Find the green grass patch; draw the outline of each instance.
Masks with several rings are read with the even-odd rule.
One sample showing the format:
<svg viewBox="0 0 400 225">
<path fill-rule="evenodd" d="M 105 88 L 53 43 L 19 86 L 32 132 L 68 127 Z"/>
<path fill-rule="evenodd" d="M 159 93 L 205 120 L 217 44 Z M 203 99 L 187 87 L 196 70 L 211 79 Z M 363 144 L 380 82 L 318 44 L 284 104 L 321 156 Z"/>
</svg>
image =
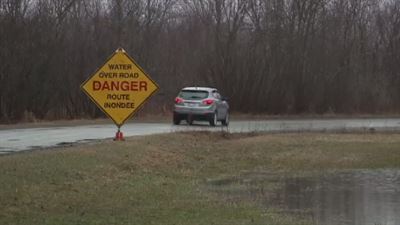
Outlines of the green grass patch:
<svg viewBox="0 0 400 225">
<path fill-rule="evenodd" d="M 273 174 L 296 174 L 348 169 L 400 168 L 400 134 L 284 134 L 248 135 L 200 132 L 201 133 L 178 133 L 129 138 L 124 142 L 101 141 L 97 143 L 62 149 L 47 150 L 4 156 L 0 157 L 0 224 L 24 224 L 28 225 L 63 224 L 107 225 L 116 224 L 247 224 L 313 224 L 308 219 L 285 215 L 274 210 L 261 207 L 252 198 L 240 198 L 232 199 L 220 193 L 228 191 L 239 192 L 245 188 L 242 183 L 235 183 L 234 177 L 250 171 L 266 171 Z M 276 184 L 264 184 L 266 193 L 274 188 Z"/>
</svg>

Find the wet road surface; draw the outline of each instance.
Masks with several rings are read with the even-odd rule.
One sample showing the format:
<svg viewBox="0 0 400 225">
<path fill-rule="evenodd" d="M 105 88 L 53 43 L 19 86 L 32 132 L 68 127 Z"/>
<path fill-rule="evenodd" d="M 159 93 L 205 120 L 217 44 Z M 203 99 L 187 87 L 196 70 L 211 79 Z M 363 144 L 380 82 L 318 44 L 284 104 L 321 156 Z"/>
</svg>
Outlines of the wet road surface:
<svg viewBox="0 0 400 225">
<path fill-rule="evenodd" d="M 270 120 L 248 121 L 231 121 L 229 128 L 220 126 L 214 127 L 210 127 L 206 122 L 195 122 L 195 126 L 189 126 L 185 124 L 175 126 L 168 123 L 129 123 L 124 125 L 121 130 L 125 136 L 131 136 L 144 135 L 182 131 L 220 131 L 222 130 L 230 132 L 255 132 L 259 131 L 268 132 L 330 132 L 334 131 L 341 132 L 359 131 L 361 132 L 400 131 L 400 119 L 302 119 L 294 120 Z M 0 130 L 0 154 L 3 154 L 28 150 L 44 148 L 60 145 L 72 143 L 93 141 L 99 139 L 113 138 L 117 128 L 112 124 L 107 125 L 93 125 L 62 127 L 29 128 L 27 129 L 4 129 Z"/>
</svg>

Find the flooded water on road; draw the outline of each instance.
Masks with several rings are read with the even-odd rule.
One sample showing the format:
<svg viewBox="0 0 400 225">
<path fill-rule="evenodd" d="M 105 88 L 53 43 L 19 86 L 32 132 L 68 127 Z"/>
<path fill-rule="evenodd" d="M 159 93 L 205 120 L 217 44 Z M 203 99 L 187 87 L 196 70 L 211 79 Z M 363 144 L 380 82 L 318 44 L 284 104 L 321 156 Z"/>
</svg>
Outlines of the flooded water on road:
<svg viewBox="0 0 400 225">
<path fill-rule="evenodd" d="M 315 224 L 322 225 L 400 225 L 400 170 L 357 170 L 355 171 L 350 171 L 302 177 L 280 177 L 260 174 L 254 175 L 246 175 L 228 182 L 226 181 L 218 184 L 220 188 L 215 188 L 216 191 L 226 196 L 238 199 L 240 194 L 243 198 L 249 198 L 260 203 L 267 208 L 275 208 L 285 213 L 297 215 L 305 215 L 310 218 Z M 266 194 L 263 187 L 272 183 L 278 184 L 271 193 Z M 225 189 L 220 187 L 225 185 Z"/>
<path fill-rule="evenodd" d="M 323 176 L 314 178 L 289 178 L 284 181 L 282 189 L 275 194 L 273 201 L 279 204 L 280 208 L 289 212 L 308 211 L 310 212 L 316 224 L 327 225 L 345 224 L 358 225 L 396 225 L 400 224 L 400 171 L 387 170 L 383 171 L 355 171 Z"/>
</svg>

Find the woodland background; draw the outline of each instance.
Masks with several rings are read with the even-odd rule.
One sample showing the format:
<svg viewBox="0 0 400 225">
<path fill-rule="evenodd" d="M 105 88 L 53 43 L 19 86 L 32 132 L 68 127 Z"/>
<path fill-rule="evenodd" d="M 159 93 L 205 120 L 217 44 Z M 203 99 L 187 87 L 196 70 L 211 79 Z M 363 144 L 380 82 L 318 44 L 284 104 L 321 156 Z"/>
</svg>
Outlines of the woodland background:
<svg viewBox="0 0 400 225">
<path fill-rule="evenodd" d="M 80 84 L 89 76 L 121 45 L 150 75 L 162 88 L 141 113 L 167 113 L 172 106 L 174 97 L 182 86 L 215 86 L 229 99 L 234 112 L 270 114 L 369 114 L 400 113 L 400 0 L 0 0 L 0 122 L 20 121 L 27 118 L 50 119 L 95 118 L 103 115 L 80 89 Z"/>
</svg>

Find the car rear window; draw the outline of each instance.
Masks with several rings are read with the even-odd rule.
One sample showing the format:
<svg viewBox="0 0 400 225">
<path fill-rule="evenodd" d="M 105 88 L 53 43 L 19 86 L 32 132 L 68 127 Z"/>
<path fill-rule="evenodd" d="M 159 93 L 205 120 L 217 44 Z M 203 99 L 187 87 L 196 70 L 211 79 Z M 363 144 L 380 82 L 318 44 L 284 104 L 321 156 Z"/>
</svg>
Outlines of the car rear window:
<svg viewBox="0 0 400 225">
<path fill-rule="evenodd" d="M 186 100 L 191 100 L 204 99 L 208 97 L 209 93 L 206 91 L 187 90 L 186 90 L 180 92 L 179 97 L 180 97 Z"/>
</svg>

